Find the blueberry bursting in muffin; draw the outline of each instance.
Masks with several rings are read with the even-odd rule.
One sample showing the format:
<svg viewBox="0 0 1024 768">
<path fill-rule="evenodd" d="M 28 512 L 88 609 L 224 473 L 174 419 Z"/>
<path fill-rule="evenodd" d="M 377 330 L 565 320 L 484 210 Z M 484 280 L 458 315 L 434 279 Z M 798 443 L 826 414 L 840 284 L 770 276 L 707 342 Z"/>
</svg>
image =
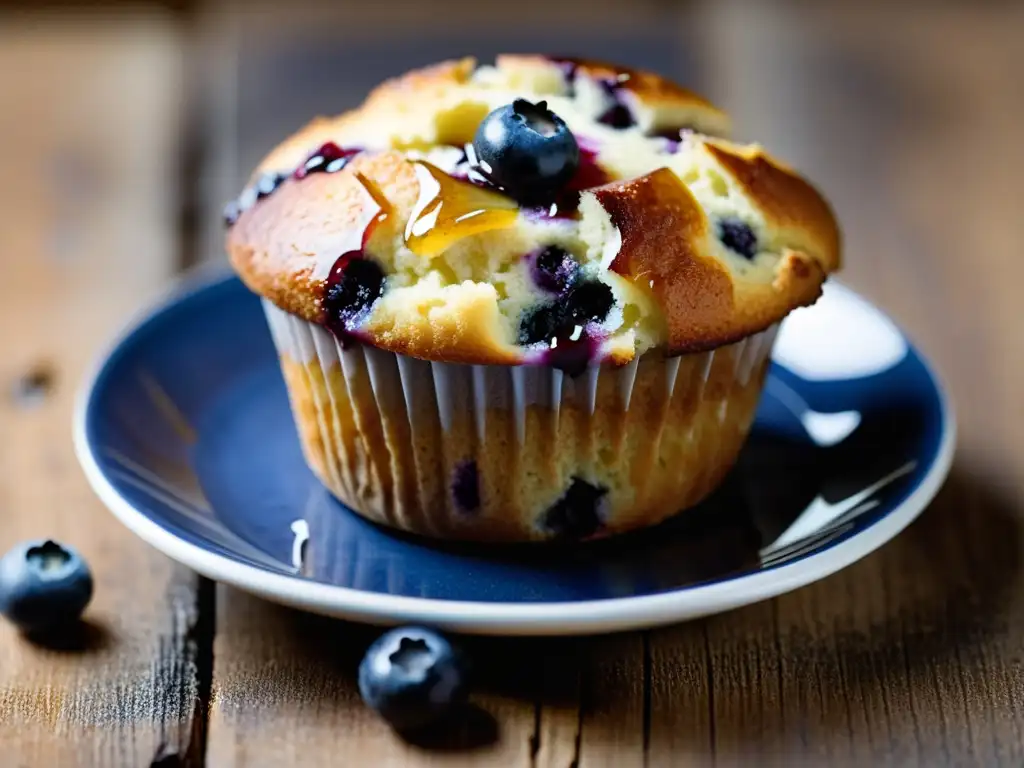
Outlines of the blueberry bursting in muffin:
<svg viewBox="0 0 1024 768">
<path fill-rule="evenodd" d="M 267 155 L 225 214 L 230 260 L 245 283 L 263 298 L 283 359 L 306 367 L 288 380 L 295 410 L 308 406 L 315 425 L 300 428 L 310 463 L 337 495 L 366 516 L 411 530 L 471 538 L 583 537 L 646 525 L 702 498 L 728 468 L 749 426 L 776 325 L 790 312 L 815 301 L 827 276 L 840 266 L 840 236 L 832 211 L 812 185 L 757 146 L 731 142 L 728 117 L 706 100 L 652 73 L 589 60 L 506 54 L 487 66 L 466 58 L 407 73 L 376 88 L 358 108 L 337 117 L 316 119 Z M 487 445 L 496 441 L 516 460 L 503 480 Z M 427 427 L 413 403 L 427 397 L 437 423 Z M 430 367 L 430 389 L 408 390 L 422 365 Z M 700 461 L 692 455 L 715 441 L 725 447 Z M 546 440 L 549 457 L 537 457 L 533 440 Z M 507 375 L 509 382 L 484 386 L 494 375 Z M 508 418 L 511 432 L 493 431 Z"/>
</svg>

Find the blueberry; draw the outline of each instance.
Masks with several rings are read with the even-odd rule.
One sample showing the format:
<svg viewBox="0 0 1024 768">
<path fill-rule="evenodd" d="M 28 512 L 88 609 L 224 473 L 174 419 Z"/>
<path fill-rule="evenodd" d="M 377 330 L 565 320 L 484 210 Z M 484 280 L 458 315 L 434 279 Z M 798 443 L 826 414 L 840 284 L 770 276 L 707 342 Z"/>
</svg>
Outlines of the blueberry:
<svg viewBox="0 0 1024 768">
<path fill-rule="evenodd" d="M 448 640 L 435 631 L 424 627 L 408 626 L 390 630 L 377 639 L 366 652 L 359 666 L 358 682 L 361 695 L 366 703 L 399 731 L 414 731 L 442 720 L 464 702 L 467 694 L 465 660 Z"/>
<path fill-rule="evenodd" d="M 532 257 L 531 271 L 534 282 L 541 288 L 547 291 L 559 294 L 563 293 L 575 282 L 579 269 L 579 264 L 568 252 L 557 246 L 547 246 Z"/>
<path fill-rule="evenodd" d="M 455 468 L 451 488 L 453 498 L 457 506 L 461 511 L 471 513 L 477 511 L 481 504 L 479 484 L 479 474 L 476 462 L 471 460 L 460 462 Z"/>
<path fill-rule="evenodd" d="M 288 175 L 275 172 L 269 172 L 261 175 L 257 180 L 255 185 L 257 201 L 269 196 L 288 178 Z"/>
<path fill-rule="evenodd" d="M 224 225 L 228 227 L 232 226 L 236 223 L 242 212 L 240 204 L 236 201 L 230 201 L 224 208 L 222 213 Z"/>
<path fill-rule="evenodd" d="M 549 303 L 540 306 L 524 314 L 521 320 L 517 340 L 520 345 L 527 346 L 541 342 L 547 342 L 558 335 L 561 325 L 561 307 L 555 303 Z"/>
<path fill-rule="evenodd" d="M 597 281 L 585 281 L 577 284 L 567 296 L 564 306 L 564 325 L 569 326 L 583 325 L 589 322 L 601 322 L 606 318 L 614 303 L 612 290 L 607 284 Z"/>
<path fill-rule="evenodd" d="M 253 206 L 257 202 L 273 194 L 281 184 L 287 179 L 288 175 L 275 172 L 268 172 L 261 175 L 252 186 L 246 187 L 237 199 L 228 203 L 223 210 L 223 216 L 224 224 L 229 227 L 234 225 L 242 213 Z"/>
<path fill-rule="evenodd" d="M 315 173 L 334 173 L 343 169 L 354 156 L 358 154 L 363 150 L 356 148 L 343 148 L 332 142 L 326 142 L 311 154 L 308 158 L 294 173 L 295 178 L 300 179 Z"/>
<path fill-rule="evenodd" d="M 579 164 L 580 151 L 575 138 L 562 119 L 549 110 L 544 100 L 536 104 L 517 98 L 512 104 L 503 106 L 491 112 L 481 123 L 474 138 L 473 147 L 480 170 L 491 182 L 522 203 L 529 205 L 540 205 L 551 201 L 573 176 Z"/>
<path fill-rule="evenodd" d="M 600 503 L 608 489 L 595 486 L 579 478 L 573 478 L 569 487 L 563 496 L 551 507 L 542 514 L 539 523 L 541 529 L 556 539 L 565 540 L 580 540 L 590 537 L 600 529 L 602 524 L 599 508 Z"/>
<path fill-rule="evenodd" d="M 369 313 L 375 301 L 383 294 L 385 277 L 381 267 L 374 261 L 357 252 L 344 255 L 336 263 L 327 282 L 324 299 L 324 306 L 327 316 L 328 325 L 337 331 L 344 332 L 352 331 Z"/>
<path fill-rule="evenodd" d="M 631 110 L 621 101 L 619 94 L 621 87 L 617 80 L 602 80 L 601 85 L 606 95 L 606 99 L 609 105 L 606 109 L 596 120 L 601 123 L 617 129 L 626 129 L 636 124 Z"/>
<path fill-rule="evenodd" d="M 615 301 L 609 285 L 593 280 L 576 280 L 571 287 L 559 300 L 543 304 L 528 312 L 521 318 L 518 336 L 518 344 L 526 346 L 540 342 L 547 342 L 556 337 L 570 338 L 575 335 L 577 326 L 584 326 L 591 322 L 601 322 L 606 318 Z"/>
<path fill-rule="evenodd" d="M 598 118 L 598 122 L 617 129 L 624 129 L 635 125 L 635 121 L 629 108 L 623 104 L 619 103 L 615 103 L 603 112 Z"/>
<path fill-rule="evenodd" d="M 727 248 L 749 260 L 755 257 L 758 247 L 757 238 L 750 226 L 738 219 L 728 218 L 718 221 L 718 236 L 720 240 Z"/>
<path fill-rule="evenodd" d="M 85 562 L 75 550 L 51 540 L 24 541 L 6 553 L 0 561 L 0 613 L 25 632 L 40 632 L 69 625 L 78 619 L 92 597 L 93 583 L 91 573 Z"/>
</svg>

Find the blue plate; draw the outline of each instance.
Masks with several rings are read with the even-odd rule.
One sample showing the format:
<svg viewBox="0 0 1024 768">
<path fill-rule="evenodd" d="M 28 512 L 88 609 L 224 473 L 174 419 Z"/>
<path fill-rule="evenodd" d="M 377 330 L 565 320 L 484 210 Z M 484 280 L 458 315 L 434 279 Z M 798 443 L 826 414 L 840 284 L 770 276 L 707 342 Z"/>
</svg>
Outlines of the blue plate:
<svg viewBox="0 0 1024 768">
<path fill-rule="evenodd" d="M 850 290 L 831 282 L 817 305 L 794 313 L 784 322 L 755 426 L 735 470 L 717 493 L 698 508 L 648 531 L 574 547 L 447 546 L 403 536 L 369 523 L 333 499 L 313 477 L 302 458 L 274 348 L 258 301 L 236 278 L 222 274 L 187 280 L 172 296 L 129 327 L 102 359 L 84 389 L 74 421 L 78 455 L 94 489 L 120 520 L 147 542 L 205 575 L 283 603 L 325 614 L 381 624 L 417 621 L 472 633 L 564 634 L 618 630 L 678 621 L 765 599 L 824 577 L 872 551 L 901 531 L 938 491 L 952 459 L 955 429 L 952 411 L 932 371 L 890 320 Z"/>
</svg>

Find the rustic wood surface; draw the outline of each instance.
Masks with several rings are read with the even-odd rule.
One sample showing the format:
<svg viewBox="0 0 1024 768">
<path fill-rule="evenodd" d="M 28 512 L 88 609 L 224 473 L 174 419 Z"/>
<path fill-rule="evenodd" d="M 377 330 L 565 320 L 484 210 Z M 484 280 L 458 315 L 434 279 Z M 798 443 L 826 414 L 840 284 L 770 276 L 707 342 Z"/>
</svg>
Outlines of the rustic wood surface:
<svg viewBox="0 0 1024 768">
<path fill-rule="evenodd" d="M 5 326 L 0 427 L 7 448 L 0 456 L 0 549 L 26 536 L 54 535 L 80 546 L 98 574 L 88 630 L 65 650 L 39 648 L 0 626 L 0 765 L 22 766 L 520 765 L 524 766 L 811 765 L 1024 765 L 1024 579 L 1021 556 L 1024 497 L 1024 347 L 1019 338 L 1024 232 L 1019 189 L 1024 172 L 1023 10 L 1011 4 L 833 4 L 714 2 L 675 6 L 653 1 L 634 5 L 596 3 L 607 24 L 585 24 L 573 39 L 593 51 L 611 47 L 682 75 L 730 108 L 741 128 L 814 176 L 834 201 L 845 225 L 848 262 L 843 279 L 889 310 L 933 360 L 951 387 L 960 422 L 957 459 L 946 486 L 921 519 L 881 550 L 819 584 L 728 614 L 648 632 L 559 640 L 466 639 L 482 673 L 473 713 L 457 731 L 414 745 L 399 740 L 359 703 L 354 667 L 375 629 L 304 615 L 196 578 L 134 540 L 91 497 L 74 461 L 67 430 L 75 386 L 96 346 L 125 314 L 146 301 L 182 260 L 218 256 L 217 208 L 269 144 L 319 110 L 341 109 L 387 71 L 397 39 L 403 68 L 459 44 L 459 29 L 439 29 L 428 46 L 411 45 L 432 20 L 411 10 L 400 27 L 385 29 L 348 7 L 334 13 L 296 3 L 195 8 L 190 21 L 153 16 L 89 23 L 70 18 L 0 22 L 0 154 L 8 183 L 0 186 L 0 321 Z M 527 3 L 500 33 L 469 35 L 479 51 L 530 40 L 544 4 Z M 572 13 L 560 13 L 538 47 L 572 30 Z M 354 57 L 366 66 L 340 84 L 335 74 Z M 379 2 L 363 13 L 388 18 Z"/>
<path fill-rule="evenodd" d="M 205 725 L 197 629 L 201 629 L 196 576 L 139 543 L 107 513 L 90 491 L 78 467 L 70 440 L 71 409 L 79 382 L 103 340 L 162 287 L 177 262 L 177 136 L 183 88 L 180 41 L 170 21 L 146 15 L 131 20 L 73 21 L 65 17 L 6 19 L 0 26 L 0 163 L 6 180 L 0 187 L 0 324 L 4 346 L 0 370 L 0 431 L 5 445 L 0 457 L 0 550 L 28 537 L 56 537 L 78 546 L 94 569 L 96 592 L 83 632 L 53 649 L 29 644 L 4 623 L 0 628 L 0 764 L 7 766 L 147 766 L 157 755 L 185 754 Z"/>
</svg>

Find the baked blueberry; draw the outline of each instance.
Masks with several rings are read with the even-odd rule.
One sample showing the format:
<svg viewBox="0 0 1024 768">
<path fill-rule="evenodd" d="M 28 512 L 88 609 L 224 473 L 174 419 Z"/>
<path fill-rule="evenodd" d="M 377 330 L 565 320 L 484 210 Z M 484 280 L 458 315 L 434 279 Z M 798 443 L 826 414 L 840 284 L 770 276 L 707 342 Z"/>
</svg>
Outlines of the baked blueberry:
<svg viewBox="0 0 1024 768">
<path fill-rule="evenodd" d="M 757 238 L 750 226 L 737 218 L 728 218 L 718 221 L 718 235 L 720 240 L 727 248 L 749 260 L 754 258 L 758 247 Z"/>
<path fill-rule="evenodd" d="M 611 288 L 607 284 L 594 280 L 578 282 L 568 294 L 564 303 L 563 324 L 570 332 L 576 325 L 584 325 L 589 322 L 601 322 L 605 320 L 614 303 L 614 299 Z"/>
<path fill-rule="evenodd" d="M 0 613 L 25 632 L 36 633 L 69 625 L 78 619 L 92 597 L 93 581 L 91 573 L 85 562 L 75 550 L 51 540 L 34 540 L 20 543 L 6 553 L 0 561 Z"/>
<path fill-rule="evenodd" d="M 254 186 L 256 191 L 256 200 L 258 201 L 272 194 L 288 177 L 288 175 L 275 172 L 269 172 L 261 175 Z"/>
<path fill-rule="evenodd" d="M 326 142 L 309 156 L 309 157 L 294 173 L 295 178 L 300 179 L 315 173 L 332 173 L 342 170 L 355 155 L 359 154 L 362 150 L 355 148 L 343 148 L 332 142 Z"/>
<path fill-rule="evenodd" d="M 547 303 L 525 313 L 521 319 L 517 342 L 524 347 L 541 342 L 546 342 L 558 335 L 561 321 L 561 309 L 556 303 Z"/>
<path fill-rule="evenodd" d="M 555 539 L 562 540 L 580 540 L 590 537 L 602 527 L 600 503 L 607 492 L 605 488 L 595 486 L 579 478 L 573 478 L 569 487 L 561 498 L 551 507 L 542 514 L 538 522 L 540 528 Z"/>
<path fill-rule="evenodd" d="M 283 181 L 288 178 L 288 175 L 275 172 L 267 172 L 260 176 L 255 183 L 245 188 L 236 200 L 229 202 L 223 210 L 223 217 L 225 225 L 230 227 L 235 224 L 242 213 L 250 208 L 259 201 L 274 193 Z"/>
<path fill-rule="evenodd" d="M 517 99 L 510 104 L 495 109 L 481 123 L 474 137 L 473 148 L 479 171 L 491 182 L 524 205 L 542 205 L 551 201 L 573 176 L 579 164 L 579 148 L 575 138 L 562 119 L 547 108 L 546 100 L 535 103 L 522 99 Z"/>
<path fill-rule="evenodd" d="M 242 212 L 241 205 L 236 199 L 226 204 L 222 213 L 224 225 L 228 227 L 232 226 L 236 223 Z"/>
<path fill-rule="evenodd" d="M 323 303 L 328 325 L 337 332 L 351 332 L 366 318 L 375 302 L 383 294 L 385 276 L 380 266 L 374 261 L 364 257 L 358 252 L 342 256 L 336 263 L 327 282 Z"/>
<path fill-rule="evenodd" d="M 626 129 L 636 124 L 632 112 L 620 98 L 620 92 L 621 88 L 617 80 L 601 80 L 601 86 L 606 96 L 606 100 L 608 105 L 604 112 L 596 119 L 601 123 L 617 129 Z"/>
<path fill-rule="evenodd" d="M 563 75 L 567 89 L 567 97 L 574 98 L 576 94 L 576 81 L 579 69 L 579 63 L 577 59 L 569 57 L 552 57 L 552 61 L 562 70 Z"/>
<path fill-rule="evenodd" d="M 575 282 L 579 269 L 579 264 L 572 255 L 560 247 L 551 245 L 544 248 L 532 256 L 531 271 L 534 282 L 541 288 L 547 291 L 559 294 L 563 293 Z"/>
<path fill-rule="evenodd" d="M 617 129 L 624 129 L 633 126 L 635 123 L 632 113 L 624 104 L 616 103 L 607 108 L 598 118 L 598 122 Z"/>
<path fill-rule="evenodd" d="M 427 627 L 407 626 L 390 630 L 377 639 L 367 650 L 359 666 L 358 685 L 363 700 L 398 731 L 415 731 L 442 720 L 464 702 L 467 694 L 466 665 L 462 654 L 442 635 Z"/>
<path fill-rule="evenodd" d="M 609 286 L 596 280 L 577 280 L 558 300 L 543 304 L 524 314 L 520 322 L 518 343 L 525 346 L 557 338 L 566 339 L 579 335 L 576 330 L 578 326 L 584 326 L 591 322 L 603 322 L 614 304 L 613 294 Z"/>
<path fill-rule="evenodd" d="M 479 509 L 481 502 L 479 483 L 479 474 L 476 462 L 471 460 L 466 460 L 458 464 L 454 470 L 451 488 L 454 501 L 459 510 L 469 513 L 475 512 Z"/>
</svg>

